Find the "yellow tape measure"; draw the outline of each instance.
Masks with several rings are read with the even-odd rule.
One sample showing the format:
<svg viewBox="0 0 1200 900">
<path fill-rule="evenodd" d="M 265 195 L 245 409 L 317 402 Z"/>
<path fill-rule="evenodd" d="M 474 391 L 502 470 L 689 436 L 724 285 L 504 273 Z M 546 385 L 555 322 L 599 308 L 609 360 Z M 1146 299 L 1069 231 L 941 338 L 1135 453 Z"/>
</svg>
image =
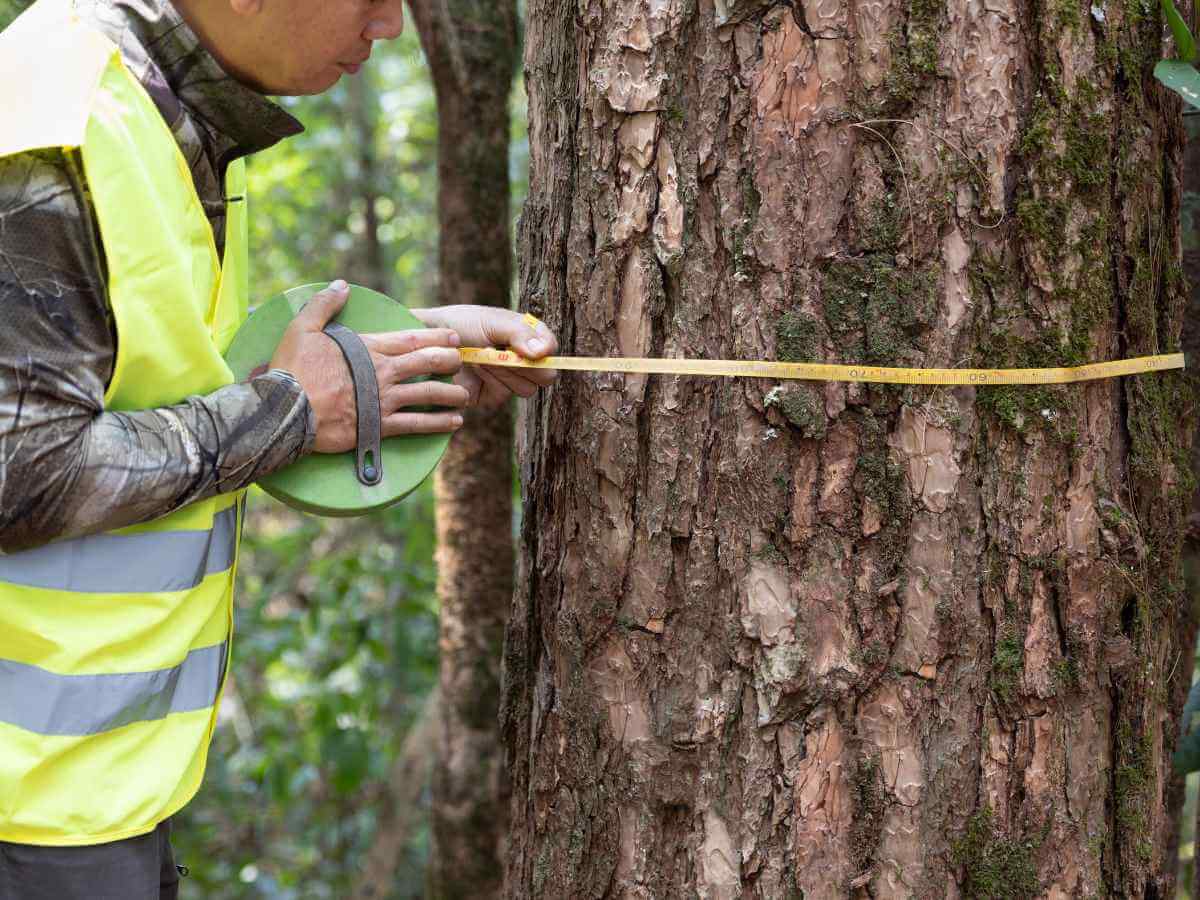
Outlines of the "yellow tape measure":
<svg viewBox="0 0 1200 900">
<path fill-rule="evenodd" d="M 464 363 L 502 367 L 649 374 L 697 375 L 852 382 L 941 385 L 1011 385 L 1064 384 L 1185 368 L 1184 353 L 1151 356 L 1072 367 L 1018 369 L 959 369 L 909 368 L 759 361 L 605 357 L 550 357 L 533 362 L 513 352 L 490 349 L 460 348 Z"/>
<path fill-rule="evenodd" d="M 1071 367 L 1016 369 L 961 369 L 905 368 L 786 362 L 607 357 L 552 357 L 531 361 L 513 352 L 492 349 L 460 348 L 464 363 L 504 367 L 639 374 L 676 374 L 777 379 L 936 385 L 1010 385 L 1065 384 L 1185 368 L 1185 354 L 1179 353 L 1143 357 Z M 527 312 L 522 319 L 535 330 L 541 322 Z"/>
</svg>

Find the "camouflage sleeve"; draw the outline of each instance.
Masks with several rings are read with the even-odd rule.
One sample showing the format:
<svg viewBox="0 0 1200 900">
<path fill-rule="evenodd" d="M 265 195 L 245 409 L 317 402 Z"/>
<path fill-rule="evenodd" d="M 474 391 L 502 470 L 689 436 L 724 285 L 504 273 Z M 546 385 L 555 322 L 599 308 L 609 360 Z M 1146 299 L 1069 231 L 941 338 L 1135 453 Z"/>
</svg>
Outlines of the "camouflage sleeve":
<svg viewBox="0 0 1200 900">
<path fill-rule="evenodd" d="M 306 397 L 293 376 L 277 370 L 167 408 L 126 413 L 106 412 L 103 398 L 112 372 L 116 348 L 94 215 L 77 154 L 54 150 L 0 159 L 0 553 L 14 552 L 59 539 L 100 532 L 157 518 L 192 502 L 244 487 L 309 451 L 314 437 L 314 417 Z"/>
</svg>

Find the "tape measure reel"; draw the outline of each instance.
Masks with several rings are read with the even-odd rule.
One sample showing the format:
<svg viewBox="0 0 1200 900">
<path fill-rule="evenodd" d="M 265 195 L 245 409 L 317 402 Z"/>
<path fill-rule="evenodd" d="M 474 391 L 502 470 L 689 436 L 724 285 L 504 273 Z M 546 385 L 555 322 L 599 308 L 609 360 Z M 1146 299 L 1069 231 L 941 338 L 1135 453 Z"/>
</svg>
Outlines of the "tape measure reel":
<svg viewBox="0 0 1200 900">
<path fill-rule="evenodd" d="M 382 479 L 369 485 L 359 478 L 357 450 L 341 454 L 313 453 L 257 482 L 271 496 L 292 507 L 313 514 L 338 517 L 359 516 L 388 507 L 411 493 L 435 470 L 452 437 L 448 434 L 396 436 L 382 441 L 381 452 Z M 238 381 L 247 380 L 253 371 L 268 363 L 289 324 L 306 302 L 326 285 L 310 283 L 274 296 L 256 309 L 235 336 L 224 358 Z M 368 288 L 351 284 L 347 304 L 335 321 L 355 332 L 368 333 L 421 329 L 426 327 L 401 304 Z"/>
</svg>

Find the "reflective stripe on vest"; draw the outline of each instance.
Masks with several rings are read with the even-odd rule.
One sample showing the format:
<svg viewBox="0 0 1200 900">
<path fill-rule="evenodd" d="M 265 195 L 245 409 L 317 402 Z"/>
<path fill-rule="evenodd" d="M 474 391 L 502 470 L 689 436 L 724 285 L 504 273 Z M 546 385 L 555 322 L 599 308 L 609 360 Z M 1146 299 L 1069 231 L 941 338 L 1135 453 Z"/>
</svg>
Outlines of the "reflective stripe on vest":
<svg viewBox="0 0 1200 900">
<path fill-rule="evenodd" d="M 194 503 L 153 522 L 0 558 L 0 841 L 55 846 L 101 844 L 147 833 L 186 804 L 201 783 L 231 649 L 233 588 L 241 514 L 237 497 L 224 496 Z M 121 60 L 116 46 L 73 16 L 72 0 L 39 0 L 0 36 L 0 110 L 17 110 L 11 121 L 1 112 L 0 155 L 50 146 L 78 149 L 100 232 L 109 299 L 117 333 L 117 356 L 104 404 L 107 410 L 126 411 L 169 406 L 228 385 L 234 379 L 221 357 L 246 311 L 246 202 L 228 206 L 224 268 L 184 156 L 150 97 Z M 226 197 L 246 194 L 244 162 L 236 160 L 226 171 Z M 28 71 L 54 72 L 51 78 L 28 78 Z"/>
<path fill-rule="evenodd" d="M 205 531 L 156 531 L 127 534 L 106 534 L 54 543 L 26 552 L 0 558 L 0 581 L 10 584 L 81 593 L 146 593 L 188 590 L 199 585 L 206 576 L 226 571 L 233 565 L 237 542 L 237 507 L 229 507 L 215 517 L 212 529 Z M 113 565 L 122 560 L 136 563 Z"/>
<path fill-rule="evenodd" d="M 152 672 L 102 675 L 60 675 L 31 666 L 0 660 L 0 682 L 6 689 L 0 696 L 0 721 L 40 735 L 77 736 L 94 735 L 134 723 L 160 720 L 172 713 L 200 710 L 215 704 L 225 669 L 228 647 L 227 643 L 192 651 L 179 666 Z"/>
</svg>

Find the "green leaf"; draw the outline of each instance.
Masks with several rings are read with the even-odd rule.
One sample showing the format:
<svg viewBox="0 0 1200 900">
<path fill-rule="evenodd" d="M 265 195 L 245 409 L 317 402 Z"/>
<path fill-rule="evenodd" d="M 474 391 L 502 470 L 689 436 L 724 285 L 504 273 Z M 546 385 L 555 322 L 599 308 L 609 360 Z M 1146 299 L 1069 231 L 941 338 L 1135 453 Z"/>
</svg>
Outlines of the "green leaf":
<svg viewBox="0 0 1200 900">
<path fill-rule="evenodd" d="M 1200 710 L 1200 681 L 1192 685 L 1181 719 L 1181 740 L 1173 758 L 1174 765 L 1178 773 L 1183 775 L 1200 770 L 1200 726 L 1193 728 L 1193 718 Z"/>
<path fill-rule="evenodd" d="M 1195 108 L 1200 109 L 1200 73 L 1191 64 L 1177 60 L 1163 60 L 1158 62 L 1154 70 L 1155 77 L 1164 85 L 1181 96 L 1188 104 Z"/>
<path fill-rule="evenodd" d="M 1196 42 L 1187 25 L 1175 6 L 1173 0 L 1162 0 L 1162 7 L 1164 15 L 1174 36 L 1179 52 L 1179 58 L 1189 63 L 1195 61 L 1197 53 Z"/>
</svg>

